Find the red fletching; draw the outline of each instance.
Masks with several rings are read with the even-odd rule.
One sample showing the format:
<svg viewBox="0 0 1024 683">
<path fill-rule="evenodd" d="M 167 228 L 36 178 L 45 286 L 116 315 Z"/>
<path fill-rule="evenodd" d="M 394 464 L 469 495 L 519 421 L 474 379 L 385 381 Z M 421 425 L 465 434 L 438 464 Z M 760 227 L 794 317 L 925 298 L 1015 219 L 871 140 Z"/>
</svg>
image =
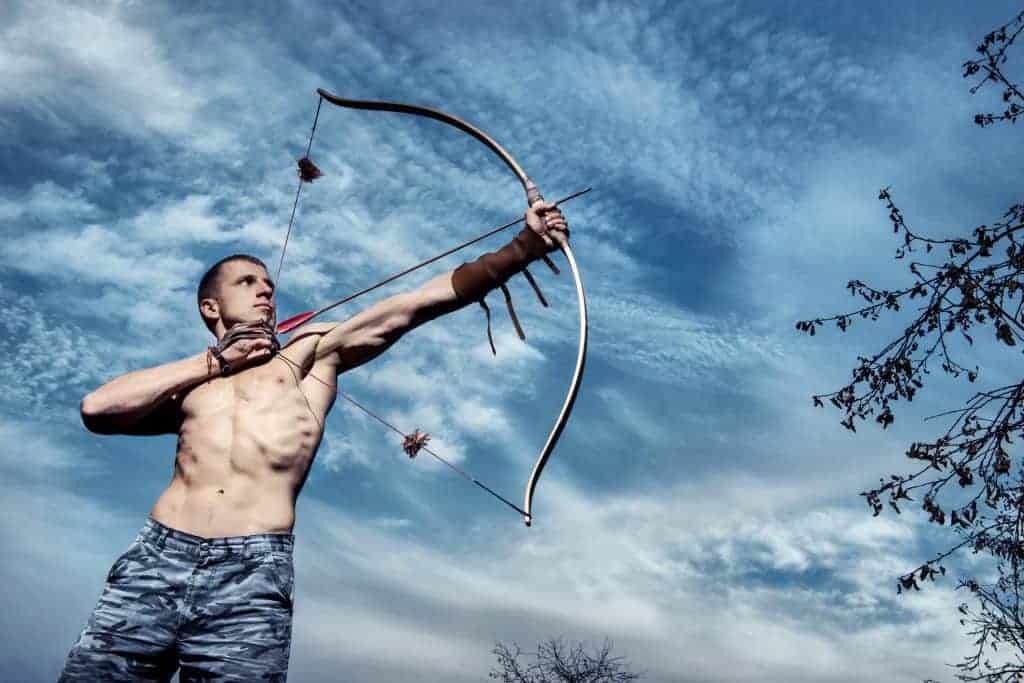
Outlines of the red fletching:
<svg viewBox="0 0 1024 683">
<path fill-rule="evenodd" d="M 277 334 L 285 334 L 306 322 L 315 315 L 315 311 L 308 311 L 287 319 L 277 324 L 276 330 Z"/>
</svg>

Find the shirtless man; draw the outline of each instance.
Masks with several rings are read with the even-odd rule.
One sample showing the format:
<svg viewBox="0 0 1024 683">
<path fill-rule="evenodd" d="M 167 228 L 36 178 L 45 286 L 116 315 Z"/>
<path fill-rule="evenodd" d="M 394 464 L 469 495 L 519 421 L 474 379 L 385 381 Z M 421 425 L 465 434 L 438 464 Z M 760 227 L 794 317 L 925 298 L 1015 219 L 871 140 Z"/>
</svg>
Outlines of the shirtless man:
<svg viewBox="0 0 1024 683">
<path fill-rule="evenodd" d="M 292 560 L 294 507 L 321 440 L 326 417 L 336 397 L 336 376 L 376 358 L 407 332 L 428 321 L 477 301 L 568 237 L 567 223 L 557 207 L 541 202 L 526 212 L 527 227 L 508 245 L 430 281 L 418 289 L 383 300 L 343 322 L 305 325 L 279 350 L 273 334 L 275 319 L 274 285 L 261 261 L 249 256 L 231 256 L 214 265 L 199 284 L 199 313 L 220 344 L 183 360 L 124 374 L 84 397 L 80 408 L 86 428 L 100 434 L 178 434 L 174 476 L 132 546 L 112 565 L 97 606 L 68 657 L 60 681 L 167 681 L 180 666 L 182 683 L 202 680 L 285 681 L 287 675 L 294 585 Z"/>
</svg>

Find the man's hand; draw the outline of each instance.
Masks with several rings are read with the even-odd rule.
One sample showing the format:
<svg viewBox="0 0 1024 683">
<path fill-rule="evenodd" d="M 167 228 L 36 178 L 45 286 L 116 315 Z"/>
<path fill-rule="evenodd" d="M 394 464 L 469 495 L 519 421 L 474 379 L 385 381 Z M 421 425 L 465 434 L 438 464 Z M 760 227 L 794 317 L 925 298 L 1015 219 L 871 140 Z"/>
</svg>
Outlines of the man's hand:
<svg viewBox="0 0 1024 683">
<path fill-rule="evenodd" d="M 530 263 L 542 258 L 547 259 L 547 253 L 568 245 L 569 230 L 567 222 L 556 205 L 545 202 L 536 202 L 525 214 L 526 227 L 507 244 L 497 251 L 485 254 L 474 261 L 462 264 L 452 272 L 450 285 L 456 295 L 455 302 L 460 306 L 469 301 L 482 301 L 488 292 L 503 285 L 516 273 L 525 272 L 536 290 L 536 286 L 526 268 Z M 557 271 L 552 263 L 548 261 L 553 270 Z M 508 298 L 507 288 L 504 293 Z"/>
<path fill-rule="evenodd" d="M 529 228 L 541 237 L 550 250 L 554 250 L 567 243 L 569 235 L 568 224 L 561 211 L 556 205 L 546 202 L 538 202 L 526 211 L 526 222 Z"/>
<path fill-rule="evenodd" d="M 279 346 L 272 328 L 268 323 L 239 323 L 227 331 L 219 343 L 220 353 L 233 372 L 268 359 L 275 353 Z"/>
<path fill-rule="evenodd" d="M 269 358 L 274 352 L 274 344 L 268 339 L 248 339 L 237 341 L 231 344 L 222 351 L 222 355 L 233 371 L 252 364 L 264 358 Z"/>
</svg>

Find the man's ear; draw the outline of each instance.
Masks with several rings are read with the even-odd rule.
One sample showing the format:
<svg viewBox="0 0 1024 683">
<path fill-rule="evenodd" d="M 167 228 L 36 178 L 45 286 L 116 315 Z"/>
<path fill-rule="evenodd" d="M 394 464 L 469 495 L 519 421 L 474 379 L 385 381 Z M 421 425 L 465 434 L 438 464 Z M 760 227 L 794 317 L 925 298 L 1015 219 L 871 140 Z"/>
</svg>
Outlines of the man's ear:
<svg viewBox="0 0 1024 683">
<path fill-rule="evenodd" d="M 207 299 L 202 299 L 199 305 L 200 313 L 204 319 L 217 319 L 220 317 L 219 308 L 219 302 L 213 298 L 205 298 Z"/>
</svg>

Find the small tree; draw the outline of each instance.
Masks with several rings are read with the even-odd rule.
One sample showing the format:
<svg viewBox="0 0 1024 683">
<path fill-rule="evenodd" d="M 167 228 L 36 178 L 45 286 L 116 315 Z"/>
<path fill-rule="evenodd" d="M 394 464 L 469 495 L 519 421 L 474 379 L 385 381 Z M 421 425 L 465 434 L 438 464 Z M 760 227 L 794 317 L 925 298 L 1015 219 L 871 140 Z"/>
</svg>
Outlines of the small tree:
<svg viewBox="0 0 1024 683">
<path fill-rule="evenodd" d="M 538 645 L 536 655 L 524 655 L 519 645 L 515 643 L 510 647 L 498 642 L 493 651 L 498 661 L 496 666 L 488 676 L 504 683 L 626 683 L 639 679 L 640 675 L 627 671 L 627 664 L 622 657 L 611 657 L 612 644 L 607 639 L 591 653 L 586 652 L 582 643 L 567 646 L 561 638 L 552 638 Z"/>
<path fill-rule="evenodd" d="M 976 611 L 961 603 L 961 622 L 975 639 L 976 651 L 957 666 L 960 680 L 1024 681 L 1024 626 L 1021 597 L 1024 550 L 1024 462 L 1010 454 L 1015 440 L 1024 437 L 1024 380 L 977 392 L 963 407 L 941 415 L 955 416 L 945 433 L 934 441 L 912 443 L 905 455 L 922 466 L 881 480 L 878 486 L 862 494 L 877 516 L 887 505 L 898 514 L 904 501 L 919 502 L 933 524 L 952 526 L 960 540 L 898 579 L 897 591 L 920 588 L 920 583 L 946 573 L 942 561 L 965 547 L 994 558 L 998 578 L 991 585 L 963 577 L 957 587 L 969 589 L 980 605 Z M 798 322 L 796 328 L 813 336 L 817 327 L 833 322 L 844 333 L 857 318 L 877 320 L 883 310 L 900 311 L 901 305 L 920 297 L 919 314 L 901 336 L 870 358 L 860 357 L 851 382 L 834 393 L 813 396 L 815 406 L 823 406 L 823 398 L 846 413 L 841 425 L 856 432 L 856 421 L 871 417 L 885 429 L 895 421 L 891 405 L 901 399 L 911 401 L 924 382 L 930 360 L 938 355 L 944 373 L 974 383 L 980 374 L 977 366 L 969 370 L 952 357 L 950 340 L 957 335 L 973 346 L 972 327 L 989 328 L 999 343 L 1011 349 L 1024 339 L 1024 202 L 1011 206 L 999 221 L 973 229 L 967 237 L 934 240 L 911 231 L 887 188 L 880 191 L 894 231 L 904 238 L 894 258 L 902 259 L 922 248 L 929 255 L 937 246 L 945 250 L 946 260 L 940 263 L 909 262 L 914 283 L 897 291 L 877 290 L 856 279 L 847 284 L 850 294 L 865 299 L 867 305 L 850 313 Z M 982 77 L 969 91 L 973 94 L 988 83 L 1002 88 L 1003 113 L 976 114 L 974 122 L 981 127 L 1015 121 L 1024 111 L 1024 94 L 1003 72 L 1008 51 L 1024 31 L 1023 13 L 987 35 L 977 49 L 980 58 L 964 63 L 964 78 Z M 990 661 L 985 653 L 1001 651 L 999 663 Z"/>
</svg>

